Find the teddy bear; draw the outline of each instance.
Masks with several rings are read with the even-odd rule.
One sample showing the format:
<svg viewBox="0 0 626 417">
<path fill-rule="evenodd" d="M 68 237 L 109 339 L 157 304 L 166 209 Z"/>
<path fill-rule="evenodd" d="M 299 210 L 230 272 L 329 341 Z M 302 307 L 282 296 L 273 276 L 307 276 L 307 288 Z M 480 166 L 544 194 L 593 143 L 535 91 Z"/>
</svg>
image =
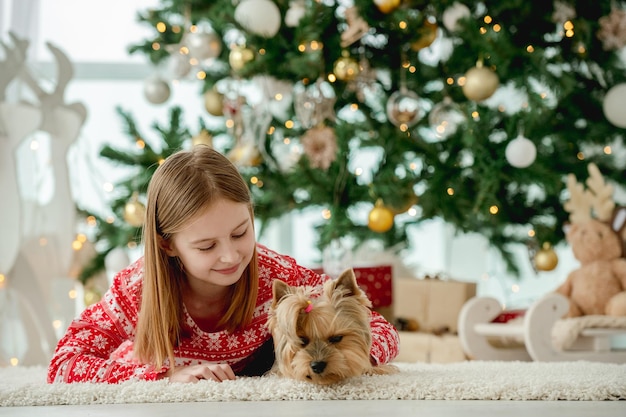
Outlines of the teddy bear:
<svg viewBox="0 0 626 417">
<path fill-rule="evenodd" d="M 570 173 L 567 187 L 570 192 L 570 200 L 565 204 L 565 208 L 570 214 L 570 223 L 566 228 L 566 240 L 571 247 L 574 256 L 580 263 L 579 267 L 569 273 L 565 281 L 555 290 L 570 300 L 570 308 L 564 317 L 574 317 L 590 315 L 626 316 L 626 260 L 624 232 L 626 224 L 626 207 L 616 207 L 612 199 L 612 187 L 605 183 L 599 170 L 592 162 L 588 167 L 590 176 L 587 181 L 588 189 L 585 189 Z"/>
</svg>

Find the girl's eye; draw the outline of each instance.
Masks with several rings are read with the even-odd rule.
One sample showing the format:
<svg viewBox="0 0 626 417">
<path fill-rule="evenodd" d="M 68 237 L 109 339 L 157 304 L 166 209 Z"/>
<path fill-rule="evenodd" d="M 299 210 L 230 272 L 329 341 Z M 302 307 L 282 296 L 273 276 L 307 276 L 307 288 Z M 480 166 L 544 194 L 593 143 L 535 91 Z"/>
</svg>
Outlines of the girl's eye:
<svg viewBox="0 0 626 417">
<path fill-rule="evenodd" d="M 234 240 L 235 239 L 238 239 L 244 237 L 246 235 L 247 231 L 247 228 L 245 231 L 239 234 L 233 235 Z"/>
<path fill-rule="evenodd" d="M 204 248 L 199 248 L 199 250 L 203 252 L 211 250 L 215 247 L 214 246 L 213 244 L 212 246 Z"/>
</svg>

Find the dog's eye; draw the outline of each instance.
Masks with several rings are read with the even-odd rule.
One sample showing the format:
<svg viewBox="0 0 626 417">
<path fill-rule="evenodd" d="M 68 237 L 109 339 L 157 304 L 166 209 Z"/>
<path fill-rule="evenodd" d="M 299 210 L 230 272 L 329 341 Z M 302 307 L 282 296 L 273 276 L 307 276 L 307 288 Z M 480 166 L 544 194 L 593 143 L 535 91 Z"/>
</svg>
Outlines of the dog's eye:
<svg viewBox="0 0 626 417">
<path fill-rule="evenodd" d="M 309 338 L 302 336 L 304 337 L 300 337 L 301 343 L 303 347 L 308 345 L 310 341 Z"/>
<path fill-rule="evenodd" d="M 342 340 L 343 336 L 341 335 L 336 335 L 329 337 L 328 341 L 333 344 L 338 343 Z"/>
</svg>

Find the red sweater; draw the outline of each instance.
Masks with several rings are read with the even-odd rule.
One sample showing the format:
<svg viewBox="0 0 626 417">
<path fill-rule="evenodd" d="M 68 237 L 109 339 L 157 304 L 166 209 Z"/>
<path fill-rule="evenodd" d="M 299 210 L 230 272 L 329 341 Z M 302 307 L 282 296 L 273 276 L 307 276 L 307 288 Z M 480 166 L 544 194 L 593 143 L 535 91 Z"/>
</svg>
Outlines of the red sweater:
<svg viewBox="0 0 626 417">
<path fill-rule="evenodd" d="M 48 369 L 48 382 L 102 382 L 115 383 L 127 380 L 155 380 L 164 369 L 157 370 L 154 366 L 139 363 L 132 358 L 132 348 L 140 306 L 143 271 L 143 257 L 115 276 L 111 287 L 99 302 L 90 306 L 70 324 L 65 334 L 59 342 Z M 267 318 L 272 299 L 272 282 L 276 277 L 292 285 L 304 285 L 320 287 L 326 278 L 296 264 L 295 260 L 289 256 L 281 255 L 258 244 L 259 288 L 255 313 L 250 325 L 233 333 L 224 331 L 209 333 L 201 331 L 185 310 L 184 334 L 179 345 L 174 350 L 176 366 L 191 365 L 212 362 L 230 364 L 236 373 L 242 371 L 254 355 L 271 336 L 266 327 Z M 388 363 L 398 355 L 399 341 L 397 330 L 377 312 L 372 311 L 370 320 L 373 339 L 371 354 L 378 364 Z M 170 365 L 166 359 L 166 369 Z"/>
</svg>

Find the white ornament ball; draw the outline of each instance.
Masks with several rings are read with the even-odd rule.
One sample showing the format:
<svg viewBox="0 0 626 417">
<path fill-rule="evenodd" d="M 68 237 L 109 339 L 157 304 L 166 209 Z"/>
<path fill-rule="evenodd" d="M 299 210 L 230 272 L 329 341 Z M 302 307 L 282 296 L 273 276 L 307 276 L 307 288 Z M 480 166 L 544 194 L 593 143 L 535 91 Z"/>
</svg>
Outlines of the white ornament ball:
<svg viewBox="0 0 626 417">
<path fill-rule="evenodd" d="M 525 168 L 531 165 L 535 161 L 537 152 L 535 144 L 530 140 L 520 134 L 508 144 L 505 150 L 505 156 L 507 160 L 513 167 L 520 168 Z"/>
<path fill-rule="evenodd" d="M 173 78 L 178 79 L 186 77 L 190 72 L 192 67 L 189 61 L 189 56 L 176 52 L 171 54 L 168 62 L 168 68 Z"/>
<path fill-rule="evenodd" d="M 461 3 L 455 2 L 445 10 L 442 16 L 443 25 L 451 32 L 455 32 L 459 29 L 458 25 L 458 21 L 463 18 L 469 17 L 471 14 L 470 9 L 465 5 Z"/>
<path fill-rule="evenodd" d="M 290 6 L 286 13 L 285 18 L 285 24 L 289 27 L 294 27 L 298 26 L 300 21 L 305 14 L 306 10 L 305 6 L 303 1 L 296 1 L 298 0 L 290 2 Z"/>
<path fill-rule="evenodd" d="M 281 15 L 278 7 L 272 0 L 244 0 L 235 8 L 235 20 L 243 27 L 254 34 L 268 38 L 275 36 L 279 31 L 281 23 Z"/>
<path fill-rule="evenodd" d="M 603 102 L 603 111 L 607 119 L 614 125 L 621 128 L 626 128 L 626 83 L 622 83 L 614 86 L 607 92 Z"/>
<path fill-rule="evenodd" d="M 112 275 L 120 271 L 125 268 L 130 264 L 130 260 L 128 256 L 124 250 L 119 247 L 114 247 L 105 257 L 104 262 L 105 268 L 107 273 Z"/>
<path fill-rule="evenodd" d="M 144 84 L 144 94 L 146 98 L 150 103 L 155 104 L 161 104 L 169 99 L 171 93 L 169 84 L 163 79 L 159 76 L 154 76 L 147 79 Z"/>
<path fill-rule="evenodd" d="M 422 115 L 419 100 L 419 96 L 414 92 L 406 89 L 402 89 L 395 92 L 389 97 L 386 107 L 386 112 L 390 122 L 398 127 L 405 124 L 408 128 L 414 125 L 420 120 Z"/>
<path fill-rule="evenodd" d="M 201 61 L 217 57 L 221 53 L 222 44 L 220 38 L 213 32 L 190 32 L 185 37 L 185 45 L 188 47 L 190 56 Z"/>
</svg>

